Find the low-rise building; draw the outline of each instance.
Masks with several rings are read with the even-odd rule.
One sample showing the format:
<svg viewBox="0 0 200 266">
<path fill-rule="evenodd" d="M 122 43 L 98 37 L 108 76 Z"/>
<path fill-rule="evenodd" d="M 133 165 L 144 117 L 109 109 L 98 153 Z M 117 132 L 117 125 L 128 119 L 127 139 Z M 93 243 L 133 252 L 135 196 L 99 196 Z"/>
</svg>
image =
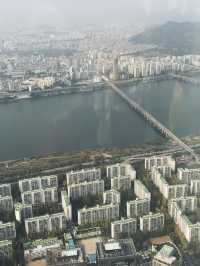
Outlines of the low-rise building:
<svg viewBox="0 0 200 266">
<path fill-rule="evenodd" d="M 40 204 L 50 204 L 56 202 L 58 202 L 58 194 L 56 186 L 51 188 L 41 189 L 38 190 L 28 191 L 21 193 L 22 201 L 23 204 L 39 205 Z"/>
<path fill-rule="evenodd" d="M 136 177 L 136 172 L 132 165 L 128 163 L 123 163 L 119 164 L 115 164 L 107 167 L 107 177 L 110 178 L 123 176 L 127 176 L 130 177 L 131 180 L 134 180 Z"/>
<path fill-rule="evenodd" d="M 168 245 L 164 245 L 158 253 L 154 256 L 153 261 L 153 266 L 181 266 L 182 264 L 179 255 L 176 250 L 172 246 Z"/>
<path fill-rule="evenodd" d="M 162 231 L 164 227 L 164 214 L 159 213 L 153 214 L 151 213 L 142 217 L 140 217 L 140 230 L 143 232 L 149 232 Z"/>
<path fill-rule="evenodd" d="M 94 168 L 92 169 L 83 169 L 79 171 L 72 171 L 66 174 L 67 185 L 76 184 L 87 181 L 88 182 L 97 180 L 101 179 L 101 170 L 98 168 Z"/>
<path fill-rule="evenodd" d="M 125 191 L 131 189 L 131 180 L 129 176 L 118 176 L 120 177 L 115 177 L 111 178 L 111 189 L 117 190 L 120 191 Z"/>
<path fill-rule="evenodd" d="M 13 240 L 16 236 L 15 223 L 0 223 L 0 241 L 5 240 Z"/>
<path fill-rule="evenodd" d="M 114 220 L 119 218 L 119 204 L 111 204 L 107 205 L 97 205 L 96 207 L 88 208 L 84 208 L 79 210 L 78 213 L 78 223 L 79 225 L 86 224 L 94 224 L 101 221 L 109 221 Z"/>
<path fill-rule="evenodd" d="M 128 236 L 130 236 L 136 233 L 137 229 L 137 219 L 135 218 L 129 218 L 127 219 L 123 218 L 120 220 L 116 220 L 118 221 L 111 222 L 111 237 L 114 238 L 119 238 L 122 234 Z"/>
<path fill-rule="evenodd" d="M 82 183 L 76 184 L 74 184 L 68 185 L 67 190 L 68 188 L 68 194 L 69 198 L 73 200 L 81 197 L 85 198 L 89 195 L 102 195 L 104 191 L 104 180 L 97 180 L 93 181 L 87 182 L 86 181 Z"/>
<path fill-rule="evenodd" d="M 32 235 L 36 233 L 56 232 L 58 232 L 62 231 L 66 229 L 66 218 L 64 214 L 65 213 L 56 213 L 56 214 L 40 216 L 31 218 L 25 219 L 25 227 L 27 235 Z"/>
<path fill-rule="evenodd" d="M 67 220 L 67 221 L 72 220 L 72 208 L 69 197 L 68 196 L 66 191 L 61 191 L 61 195 L 62 207 Z"/>
<path fill-rule="evenodd" d="M 106 204 L 119 204 L 121 199 L 120 194 L 121 193 L 116 190 L 112 189 L 111 190 L 105 191 L 103 194 L 103 203 Z"/>
<path fill-rule="evenodd" d="M 24 219 L 31 218 L 33 216 L 32 205 L 30 204 L 26 204 L 19 203 L 15 204 L 15 216 L 17 221 L 20 222 L 24 220 Z"/>
<path fill-rule="evenodd" d="M 100 266 L 122 265 L 129 265 L 136 266 L 136 257 L 137 255 L 135 247 L 132 239 L 121 239 L 119 240 L 111 240 L 107 242 L 98 242 L 96 245 L 96 257 L 97 265 Z"/>
<path fill-rule="evenodd" d="M 131 201 L 127 202 L 127 217 L 130 218 L 139 217 L 148 214 L 150 211 L 150 200 L 148 199 L 138 199 Z"/>
<path fill-rule="evenodd" d="M 150 170 L 154 167 L 165 166 L 169 166 L 174 172 L 175 170 L 175 166 L 176 164 L 174 159 L 170 156 L 152 156 L 154 157 L 145 158 L 145 168 L 146 170 Z"/>
<path fill-rule="evenodd" d="M 136 179 L 134 182 L 134 192 L 136 196 L 140 199 L 150 199 L 151 201 L 151 194 L 146 187 L 140 180 Z"/>
</svg>

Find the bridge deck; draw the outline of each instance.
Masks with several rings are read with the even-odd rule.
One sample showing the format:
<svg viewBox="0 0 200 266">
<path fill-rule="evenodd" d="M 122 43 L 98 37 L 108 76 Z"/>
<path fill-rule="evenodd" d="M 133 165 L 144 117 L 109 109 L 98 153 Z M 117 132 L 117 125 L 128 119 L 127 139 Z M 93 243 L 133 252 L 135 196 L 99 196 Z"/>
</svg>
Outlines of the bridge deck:
<svg viewBox="0 0 200 266">
<path fill-rule="evenodd" d="M 109 81 L 107 77 L 103 76 L 103 79 L 124 101 L 128 103 L 130 107 L 136 111 L 141 115 L 155 128 L 161 132 L 161 134 L 167 137 L 175 142 L 182 148 L 192 155 L 192 156 L 199 164 L 199 159 L 197 155 L 195 153 L 192 148 L 191 148 L 187 145 L 172 132 L 161 123 L 151 114 L 142 107 L 137 103 L 133 100 L 131 99 L 114 84 L 110 81 Z"/>
</svg>

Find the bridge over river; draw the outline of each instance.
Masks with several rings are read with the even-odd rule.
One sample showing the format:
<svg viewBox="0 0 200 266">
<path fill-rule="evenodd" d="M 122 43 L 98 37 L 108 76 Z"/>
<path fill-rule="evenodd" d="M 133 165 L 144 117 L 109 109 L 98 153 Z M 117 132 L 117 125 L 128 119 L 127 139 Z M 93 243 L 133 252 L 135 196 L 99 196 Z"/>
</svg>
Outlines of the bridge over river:
<svg viewBox="0 0 200 266">
<path fill-rule="evenodd" d="M 199 163 L 199 159 L 192 148 L 187 145 L 171 131 L 167 128 L 161 123 L 151 114 L 138 104 L 138 103 L 131 99 L 121 90 L 112 82 L 105 76 L 102 76 L 102 78 L 113 90 L 114 91 L 134 110 L 138 113 L 156 129 L 163 135 L 168 138 L 175 142 L 177 144 L 183 149 L 187 152 L 190 153 L 197 163 Z"/>
</svg>

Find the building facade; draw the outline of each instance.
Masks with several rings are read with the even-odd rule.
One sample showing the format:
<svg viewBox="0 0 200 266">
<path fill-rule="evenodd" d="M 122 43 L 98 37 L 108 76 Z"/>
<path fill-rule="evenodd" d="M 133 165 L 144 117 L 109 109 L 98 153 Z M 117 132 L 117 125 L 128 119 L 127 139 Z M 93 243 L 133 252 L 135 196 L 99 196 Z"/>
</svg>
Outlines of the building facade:
<svg viewBox="0 0 200 266">
<path fill-rule="evenodd" d="M 114 189 L 106 191 L 103 194 L 103 203 L 106 204 L 119 204 L 121 199 L 120 192 L 119 192 L 116 190 L 112 190 Z"/>
<path fill-rule="evenodd" d="M 147 199 L 151 200 L 151 194 L 146 187 L 141 181 L 136 179 L 134 182 L 134 192 L 136 196 L 140 199 Z"/>
<path fill-rule="evenodd" d="M 117 221 L 111 222 L 111 237 L 114 238 L 119 238 L 122 234 L 128 236 L 130 236 L 136 233 L 137 231 L 137 219 L 135 218 L 130 218 L 126 219 L 122 218 L 122 219 Z"/>
<path fill-rule="evenodd" d="M 140 217 L 140 230 L 143 232 L 151 232 L 162 231 L 164 227 L 164 214 L 159 213 L 153 214 L 151 212 L 151 214 Z"/>
<path fill-rule="evenodd" d="M 135 199 L 137 200 L 127 202 L 127 217 L 130 218 L 139 217 L 144 215 L 149 214 L 150 210 L 150 200 L 148 199 Z"/>
<path fill-rule="evenodd" d="M 72 171 L 66 174 L 67 185 L 76 184 L 87 181 L 88 182 L 97 180 L 101 179 L 101 170 L 98 168 L 94 168 L 92 169 L 83 169 L 79 171 Z"/>
</svg>

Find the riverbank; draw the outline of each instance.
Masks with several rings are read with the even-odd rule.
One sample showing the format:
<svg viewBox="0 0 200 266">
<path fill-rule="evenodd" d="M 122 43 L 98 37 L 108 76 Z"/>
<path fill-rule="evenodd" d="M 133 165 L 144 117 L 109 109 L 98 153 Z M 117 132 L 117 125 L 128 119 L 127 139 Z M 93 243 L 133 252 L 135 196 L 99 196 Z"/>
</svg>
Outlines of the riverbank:
<svg viewBox="0 0 200 266">
<path fill-rule="evenodd" d="M 128 160 L 132 162 L 140 160 L 147 156 L 160 155 L 173 155 L 178 154 L 179 158 L 190 161 L 192 158 L 189 156 L 182 157 L 185 153 L 182 149 L 170 141 L 166 142 L 160 142 L 148 143 L 141 145 L 135 145 L 130 147 L 124 148 L 106 148 L 90 150 L 83 150 L 79 152 L 73 152 L 60 154 L 56 153 L 45 156 L 38 156 L 16 160 L 4 161 L 0 162 L 0 183 L 16 183 L 19 179 L 39 175 L 45 175 L 65 173 L 73 169 L 78 169 L 97 166 L 100 166 L 104 164 L 112 164 Z M 200 150 L 200 136 L 190 136 L 183 139 L 186 143 L 195 149 L 198 154 Z"/>
<path fill-rule="evenodd" d="M 2 93 L 0 95 L 0 104 L 3 103 L 10 103 L 27 100 L 35 100 L 44 97 L 49 97 L 60 96 L 65 95 L 86 93 L 90 93 L 108 88 L 107 84 L 104 82 L 100 82 L 96 83 L 82 83 L 80 86 L 79 84 L 72 86 L 60 86 L 54 87 L 50 89 L 38 90 L 38 89 L 31 91 L 17 91 Z M 169 75 L 165 74 L 157 76 L 141 78 L 136 78 L 128 80 L 125 80 L 115 81 L 115 84 L 121 87 L 121 86 L 128 87 L 142 82 L 146 83 L 158 81 L 167 80 L 173 79 L 173 77 Z"/>
</svg>

